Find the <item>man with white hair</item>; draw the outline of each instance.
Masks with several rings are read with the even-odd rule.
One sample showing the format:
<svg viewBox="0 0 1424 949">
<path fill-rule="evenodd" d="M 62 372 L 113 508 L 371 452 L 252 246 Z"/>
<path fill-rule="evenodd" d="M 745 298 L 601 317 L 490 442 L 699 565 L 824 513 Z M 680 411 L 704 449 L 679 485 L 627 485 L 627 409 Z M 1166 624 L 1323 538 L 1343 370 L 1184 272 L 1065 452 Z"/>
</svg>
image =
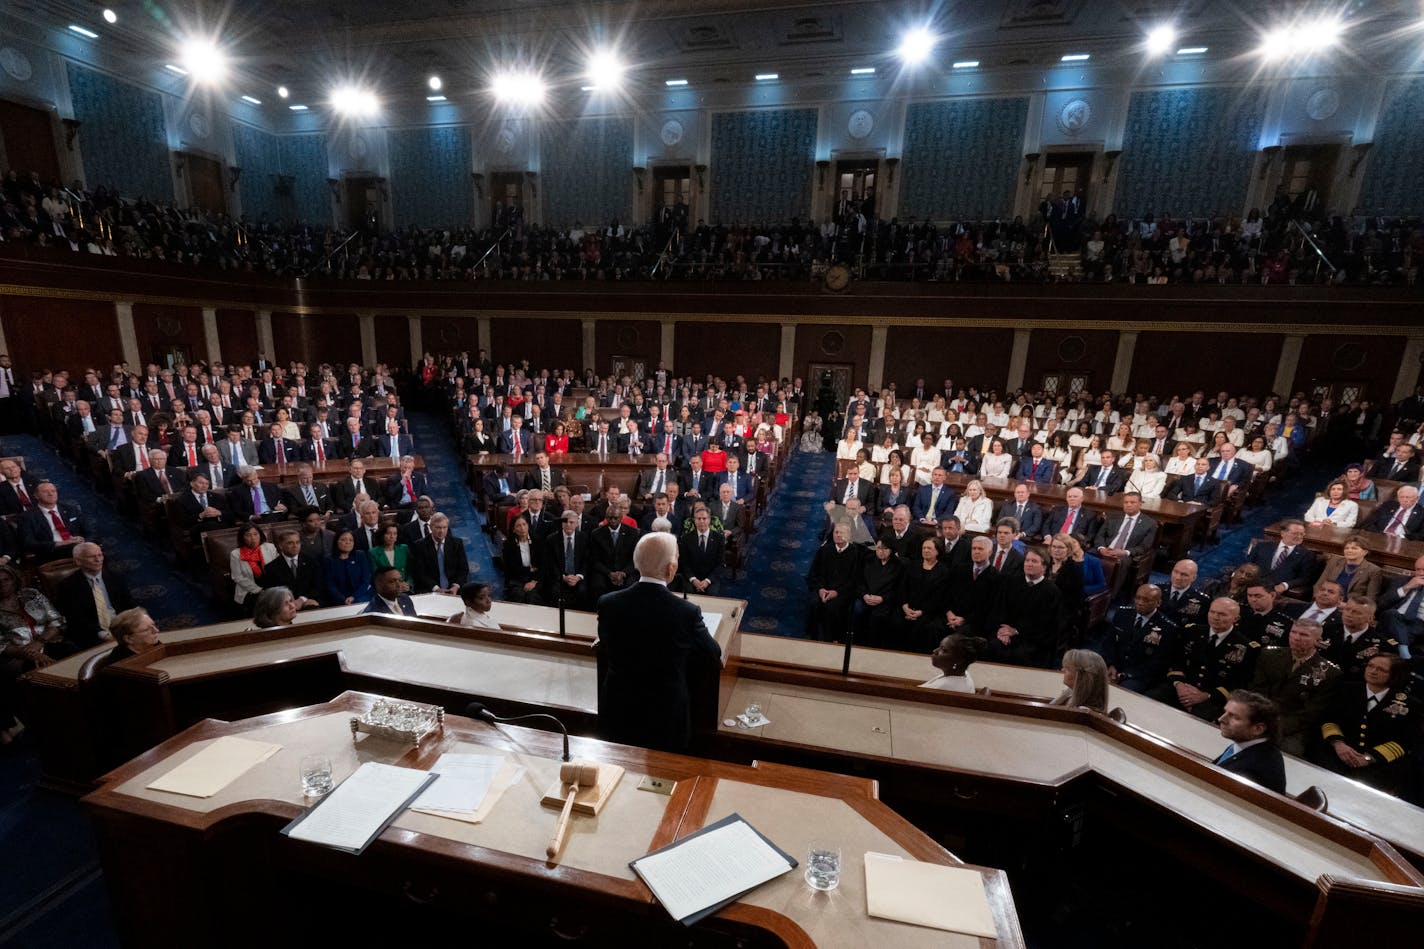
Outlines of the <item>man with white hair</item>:
<svg viewBox="0 0 1424 949">
<path fill-rule="evenodd" d="M 599 735 L 606 740 L 673 752 L 687 751 L 692 739 L 692 693 L 699 683 L 712 682 L 721 661 L 721 649 L 706 628 L 699 606 L 672 593 L 667 586 L 678 573 L 678 543 L 671 534 L 651 533 L 640 538 L 634 550 L 634 565 L 640 579 L 627 588 L 610 593 L 598 600 L 598 639 L 595 646 L 599 654 L 598 717 Z"/>
</svg>

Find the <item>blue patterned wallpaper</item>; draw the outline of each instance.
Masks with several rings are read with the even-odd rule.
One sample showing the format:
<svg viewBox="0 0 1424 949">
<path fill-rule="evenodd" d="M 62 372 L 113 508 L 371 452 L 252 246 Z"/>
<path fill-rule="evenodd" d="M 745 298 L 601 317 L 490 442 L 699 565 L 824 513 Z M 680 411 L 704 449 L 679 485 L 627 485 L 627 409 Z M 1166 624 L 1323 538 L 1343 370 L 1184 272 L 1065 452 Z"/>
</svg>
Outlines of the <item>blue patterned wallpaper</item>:
<svg viewBox="0 0 1424 949">
<path fill-rule="evenodd" d="M 992 99 L 961 99 L 912 103 L 907 110 L 901 168 L 900 217 L 939 220 L 990 219 L 1012 215 L 1018 170 L 1021 164 L 1029 101 L 1026 97 Z"/>
<path fill-rule="evenodd" d="M 326 182 L 329 174 L 325 134 L 300 134 L 280 137 L 281 172 L 295 177 L 293 188 L 293 206 L 297 218 L 305 222 L 327 224 L 331 221 L 331 194 Z"/>
<path fill-rule="evenodd" d="M 1420 157 L 1424 152 L 1424 78 L 1392 83 L 1387 92 L 1383 110 L 1376 124 L 1373 147 L 1369 155 L 1358 206 L 1370 213 L 1390 213 L 1417 212 L 1424 208 L 1424 188 L 1420 184 Z"/>
<path fill-rule="evenodd" d="M 1118 196 L 1115 208 L 1119 217 L 1136 217 L 1150 211 L 1184 217 L 1243 213 L 1252 166 L 1259 147 L 1266 98 L 1264 92 L 1221 88 L 1191 88 L 1134 93 L 1130 99 L 1118 172 Z"/>
<path fill-rule="evenodd" d="M 391 130 L 387 136 L 394 211 L 397 226 L 421 225 L 430 226 L 466 226 L 472 222 L 473 206 L 471 173 L 472 161 L 470 131 L 466 126 Z"/>
<path fill-rule="evenodd" d="M 586 118 L 569 122 L 550 122 L 540 127 L 540 185 L 545 203 L 545 220 L 555 226 L 568 226 L 578 222 L 586 226 L 603 225 L 616 218 L 625 223 L 629 222 L 633 159 L 633 120 L 629 118 Z"/>
<path fill-rule="evenodd" d="M 171 203 L 173 192 L 162 98 L 158 93 L 141 89 L 99 72 L 66 61 L 67 74 L 75 117 L 81 124 L 79 146 L 83 157 L 86 185 L 91 189 L 98 186 L 110 187 L 129 197 L 143 197 Z"/>
<path fill-rule="evenodd" d="M 244 218 L 256 222 L 265 218 L 271 222 L 284 218 L 282 207 L 275 194 L 273 176 L 282 173 L 280 140 L 277 136 L 239 122 L 232 122 L 236 166 L 242 169 L 239 188 Z"/>
<path fill-rule="evenodd" d="M 793 216 L 808 220 L 814 167 L 818 113 L 815 109 L 769 110 L 717 113 L 711 118 L 710 223 L 773 224 L 789 221 Z"/>
</svg>

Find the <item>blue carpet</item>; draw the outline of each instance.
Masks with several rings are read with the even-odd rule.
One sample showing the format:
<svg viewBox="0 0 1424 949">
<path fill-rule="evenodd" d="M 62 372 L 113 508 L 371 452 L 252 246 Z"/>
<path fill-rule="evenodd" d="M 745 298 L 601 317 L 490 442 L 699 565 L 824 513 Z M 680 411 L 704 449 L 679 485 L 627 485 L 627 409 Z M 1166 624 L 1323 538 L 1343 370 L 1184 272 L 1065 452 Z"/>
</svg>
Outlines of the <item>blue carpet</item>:
<svg viewBox="0 0 1424 949">
<path fill-rule="evenodd" d="M 113 501 L 96 493 L 86 478 L 80 476 L 73 467 L 38 438 L 30 435 L 11 435 L 0 439 L 0 455 L 23 455 L 27 471 L 56 484 L 62 502 L 76 503 L 88 518 L 90 534 L 87 539 L 98 542 L 104 549 L 108 568 L 123 576 L 138 603 L 147 609 L 162 629 L 180 628 L 222 620 L 211 607 L 206 586 L 174 569 L 168 552 L 145 539 L 137 521 L 121 515 Z"/>
<path fill-rule="evenodd" d="M 722 584 L 722 595 L 745 599 L 749 603 L 741 628 L 754 632 L 802 637 L 807 593 L 804 581 L 819 543 L 818 538 L 826 518 L 821 506 L 830 493 L 835 461 L 833 453 L 807 453 L 797 450 L 792 454 L 778 484 L 767 500 L 766 510 L 743 558 L 745 569 L 734 582 Z"/>
<path fill-rule="evenodd" d="M 483 518 L 475 509 L 472 495 L 465 483 L 464 459 L 453 446 L 451 436 L 443 418 L 428 413 L 408 412 L 408 420 L 416 451 L 424 457 L 431 494 L 437 511 L 446 514 L 450 519 L 452 533 L 464 542 L 472 570 L 472 579 L 492 583 L 496 595 L 502 588 L 502 583 L 494 567 L 487 537 L 482 530 Z"/>
</svg>

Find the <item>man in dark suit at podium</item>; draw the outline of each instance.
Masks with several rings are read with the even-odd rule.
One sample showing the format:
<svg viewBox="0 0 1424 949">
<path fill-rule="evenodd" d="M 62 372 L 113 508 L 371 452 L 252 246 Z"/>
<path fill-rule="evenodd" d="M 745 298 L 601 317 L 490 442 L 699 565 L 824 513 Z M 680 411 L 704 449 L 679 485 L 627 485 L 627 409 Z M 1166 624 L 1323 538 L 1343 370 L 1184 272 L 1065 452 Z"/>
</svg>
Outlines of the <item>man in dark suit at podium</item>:
<svg viewBox="0 0 1424 949">
<path fill-rule="evenodd" d="M 667 586 L 678 572 L 678 545 L 673 535 L 655 532 L 640 538 L 634 552 L 634 565 L 640 580 L 629 588 L 604 595 L 598 602 L 598 718 L 600 737 L 610 741 L 675 752 L 687 751 L 692 739 L 692 685 L 714 674 L 721 661 L 721 650 L 705 626 L 700 607 L 671 593 Z"/>
</svg>

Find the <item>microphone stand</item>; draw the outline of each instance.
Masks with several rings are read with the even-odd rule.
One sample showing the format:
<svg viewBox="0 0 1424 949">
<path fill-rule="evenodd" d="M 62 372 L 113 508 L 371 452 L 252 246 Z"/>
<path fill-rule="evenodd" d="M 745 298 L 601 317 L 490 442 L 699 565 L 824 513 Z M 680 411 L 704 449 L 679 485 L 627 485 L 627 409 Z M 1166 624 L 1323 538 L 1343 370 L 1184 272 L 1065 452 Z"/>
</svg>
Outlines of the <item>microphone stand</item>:
<svg viewBox="0 0 1424 949">
<path fill-rule="evenodd" d="M 843 654 L 842 675 L 847 677 L 850 673 L 850 666 L 854 637 L 854 629 L 851 628 L 846 630 L 846 636 Z"/>
<path fill-rule="evenodd" d="M 484 704 L 477 702 L 473 702 L 466 706 L 465 713 L 466 717 L 480 719 L 493 724 L 512 723 L 533 719 L 542 719 L 550 721 L 557 725 L 562 734 L 563 743 L 562 754 L 562 760 L 566 762 L 570 761 L 569 735 L 566 727 L 562 721 L 554 716 L 546 713 L 532 713 L 509 717 L 503 717 L 495 716 Z"/>
<path fill-rule="evenodd" d="M 566 638 L 565 591 L 566 583 L 565 585 L 561 578 L 560 582 L 558 606 L 559 637 Z"/>
</svg>

